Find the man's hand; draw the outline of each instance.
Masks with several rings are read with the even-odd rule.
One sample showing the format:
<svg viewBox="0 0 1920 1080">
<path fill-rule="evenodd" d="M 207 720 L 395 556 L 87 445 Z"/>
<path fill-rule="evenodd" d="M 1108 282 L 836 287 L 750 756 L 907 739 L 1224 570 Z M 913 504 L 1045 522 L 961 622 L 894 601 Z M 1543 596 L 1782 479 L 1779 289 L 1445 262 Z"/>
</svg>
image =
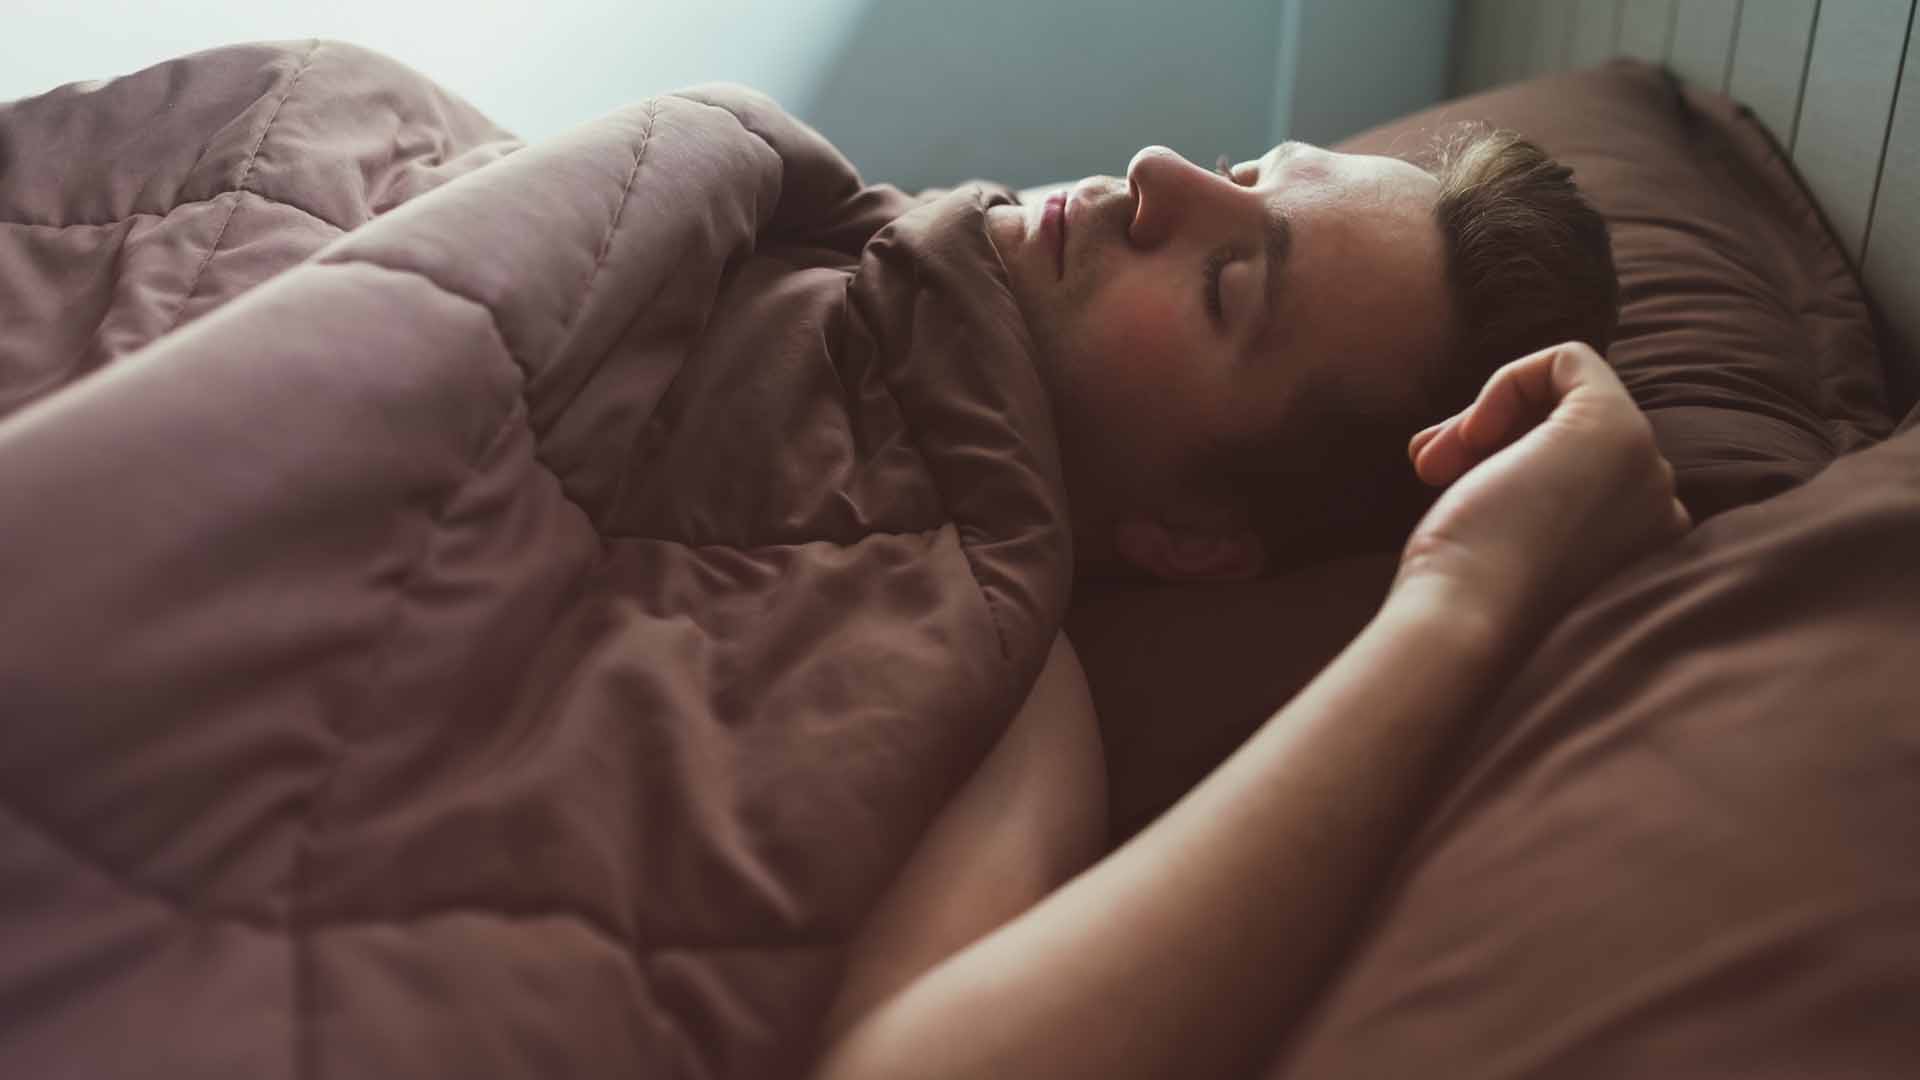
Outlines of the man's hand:
<svg viewBox="0 0 1920 1080">
<path fill-rule="evenodd" d="M 1472 406 L 1413 437 L 1408 453 L 1423 482 L 1450 487 L 1421 521 L 1404 548 L 1395 590 L 1415 581 L 1441 584 L 1453 595 L 1478 603 L 1504 633 L 1531 630 L 1553 619 L 1632 558 L 1675 540 L 1691 527 L 1690 517 L 1674 496 L 1673 471 L 1655 447 L 1650 426 L 1608 364 L 1587 345 L 1568 342 L 1511 362 L 1493 374 Z"/>
</svg>

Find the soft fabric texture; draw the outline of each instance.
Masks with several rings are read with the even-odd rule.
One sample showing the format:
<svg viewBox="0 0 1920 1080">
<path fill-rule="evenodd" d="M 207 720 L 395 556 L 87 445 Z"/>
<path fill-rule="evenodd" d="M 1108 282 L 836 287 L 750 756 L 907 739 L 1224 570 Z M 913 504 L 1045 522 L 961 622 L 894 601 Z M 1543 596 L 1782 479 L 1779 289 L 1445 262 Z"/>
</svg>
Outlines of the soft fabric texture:
<svg viewBox="0 0 1920 1080">
<path fill-rule="evenodd" d="M 1116 845 L 1152 821 L 1236 749 L 1262 721 L 1305 686 L 1364 626 L 1384 599 L 1398 562 L 1397 553 L 1355 555 L 1254 582 L 1166 586 L 1143 583 L 1080 582 L 1066 627 L 1085 669 L 1101 727 L 1108 773 L 1110 838 Z"/>
<path fill-rule="evenodd" d="M 526 148 L 403 65 L 337 42 L 230 47 L 0 107 L 0 521 L 0 717 L 0 1074 L 32 1077 L 781 1076 L 803 1069 L 854 932 L 940 807 L 991 747 L 1038 672 L 1061 619 L 1072 568 L 1046 398 L 982 218 L 1001 194 L 966 188 L 926 202 L 868 187 L 821 137 L 748 90 L 719 87 L 650 99 Z"/>
<path fill-rule="evenodd" d="M 1603 67 L 1554 75 L 1438 106 L 1352 138 L 1337 149 L 1420 157 L 1463 120 L 1521 131 L 1574 170 L 1575 180 L 1609 222 L 1623 291 L 1619 332 L 1608 356 L 1653 424 L 1662 453 L 1674 464 L 1680 496 L 1698 521 L 1793 488 L 1843 454 L 1883 439 L 1912 403 L 1887 388 L 1915 384 L 1917 372 L 1885 369 L 1861 286 L 1787 160 L 1752 114 L 1720 96 L 1680 87 L 1665 72 L 1624 59 Z M 1392 577 L 1396 553 L 1384 552 L 1288 571 L 1224 594 L 1184 586 L 1081 586 L 1070 619 L 1077 643 L 1083 626 L 1101 642 L 1151 639 L 1176 622 L 1183 640 L 1153 663 L 1118 648 L 1083 649 L 1111 758 L 1131 766 L 1114 774 L 1115 821 L 1136 827 L 1172 803 L 1308 680 L 1372 614 Z"/>
<path fill-rule="evenodd" d="M 1844 458 L 1790 493 L 1716 516 L 1675 546 L 1639 563 L 1584 602 L 1540 646 L 1461 751 L 1462 773 L 1451 781 L 1337 976 L 1269 1076 L 1471 1076 L 1492 1080 L 1639 1077 L 1768 1078 L 1912 1076 L 1920 1059 L 1920 571 L 1920 430 Z"/>
</svg>

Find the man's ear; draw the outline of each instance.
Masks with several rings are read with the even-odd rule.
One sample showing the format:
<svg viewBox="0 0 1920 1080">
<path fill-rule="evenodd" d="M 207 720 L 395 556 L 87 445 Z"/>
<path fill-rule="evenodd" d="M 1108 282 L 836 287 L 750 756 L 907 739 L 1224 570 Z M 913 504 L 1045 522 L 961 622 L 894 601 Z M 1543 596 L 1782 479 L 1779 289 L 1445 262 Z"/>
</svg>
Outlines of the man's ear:
<svg viewBox="0 0 1920 1080">
<path fill-rule="evenodd" d="M 1166 581 L 1246 581 L 1258 576 L 1266 564 L 1264 546 L 1257 534 L 1242 527 L 1218 531 L 1174 527 L 1147 516 L 1133 515 L 1120 522 L 1115 532 L 1115 549 L 1122 559 L 1136 568 Z"/>
</svg>

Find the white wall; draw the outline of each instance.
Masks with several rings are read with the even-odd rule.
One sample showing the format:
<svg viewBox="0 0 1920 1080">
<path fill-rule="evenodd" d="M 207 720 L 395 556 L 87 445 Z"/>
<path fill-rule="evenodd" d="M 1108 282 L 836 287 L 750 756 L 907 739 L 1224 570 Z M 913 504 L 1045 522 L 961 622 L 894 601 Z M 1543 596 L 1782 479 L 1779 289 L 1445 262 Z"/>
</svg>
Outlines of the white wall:
<svg viewBox="0 0 1920 1080">
<path fill-rule="evenodd" d="M 468 99 L 496 122 L 526 139 L 549 135 L 650 94 L 702 81 L 731 80 L 753 83 L 785 103 L 809 101 L 851 23 L 873 0 L 558 0 L 542 3 L 469 0 L 459 3 L 405 0 L 0 0 L 0 101 L 40 92 L 63 83 L 123 74 L 182 53 L 243 41 L 329 37 L 364 45 L 402 60 Z"/>
</svg>

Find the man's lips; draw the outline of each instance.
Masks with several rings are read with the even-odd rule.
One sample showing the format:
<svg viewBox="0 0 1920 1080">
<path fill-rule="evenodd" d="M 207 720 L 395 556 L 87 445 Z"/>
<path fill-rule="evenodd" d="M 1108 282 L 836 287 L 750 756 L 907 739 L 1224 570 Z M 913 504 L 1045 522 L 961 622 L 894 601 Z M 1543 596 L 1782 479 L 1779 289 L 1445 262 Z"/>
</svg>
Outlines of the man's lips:
<svg viewBox="0 0 1920 1080">
<path fill-rule="evenodd" d="M 1064 277 L 1066 245 L 1068 193 L 1058 192 L 1048 198 L 1043 209 L 1040 231 L 1043 240 L 1053 247 L 1056 257 L 1056 277 Z"/>
</svg>

